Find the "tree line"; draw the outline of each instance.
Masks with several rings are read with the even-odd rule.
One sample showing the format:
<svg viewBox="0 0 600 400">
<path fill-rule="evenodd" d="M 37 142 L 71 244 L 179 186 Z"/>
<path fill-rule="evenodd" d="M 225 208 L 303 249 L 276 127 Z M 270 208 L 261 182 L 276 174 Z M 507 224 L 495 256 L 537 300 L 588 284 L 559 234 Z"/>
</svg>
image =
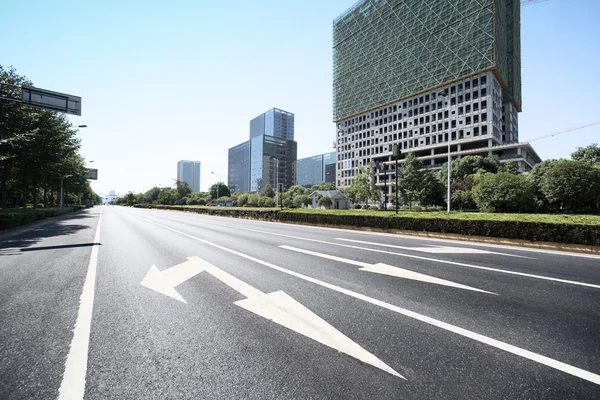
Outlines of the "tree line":
<svg viewBox="0 0 600 400">
<path fill-rule="evenodd" d="M 308 206 L 311 202 L 309 194 L 316 190 L 335 190 L 335 186 L 330 183 L 321 183 L 308 188 L 298 185 L 293 185 L 282 193 L 276 193 L 271 185 L 267 184 L 257 193 L 232 193 L 225 183 L 219 182 L 211 186 L 209 192 L 192 192 L 188 182 L 176 181 L 174 187 L 154 187 L 143 193 L 137 193 L 129 192 L 123 196 L 115 199 L 114 204 L 124 205 L 143 204 L 184 205 L 230 205 L 236 207 L 274 207 L 278 205 L 287 208 Z M 320 199 L 320 205 L 328 206 L 328 199 Z"/>
<path fill-rule="evenodd" d="M 493 212 L 600 212 L 600 149 L 596 143 L 583 148 L 579 148 L 571 155 L 571 159 L 552 159 L 536 164 L 529 174 L 519 173 L 517 162 L 512 161 L 502 164 L 497 156 L 469 156 L 453 160 L 451 164 L 451 205 L 453 210 Z M 416 158 L 413 153 L 408 153 L 398 169 L 398 190 L 399 204 L 406 205 L 411 209 L 415 205 L 420 207 L 445 206 L 447 189 L 447 162 L 437 171 L 432 171 L 425 168 L 422 161 Z M 346 193 L 355 202 L 381 201 L 381 187 L 376 185 L 376 170 L 370 167 L 360 169 L 360 173 L 354 178 Z M 392 195 L 391 204 L 396 199 Z"/>
<path fill-rule="evenodd" d="M 451 206 L 453 210 L 492 212 L 570 212 L 587 213 L 600 212 L 600 147 L 593 144 L 573 152 L 571 159 L 547 160 L 536 165 L 529 174 L 519 172 L 517 163 L 513 161 L 501 163 L 497 156 L 467 156 L 451 161 Z M 280 193 L 276 193 L 269 183 L 258 193 L 234 193 L 222 182 L 215 183 L 208 192 L 193 193 L 186 182 L 176 181 L 174 187 L 163 188 L 155 187 L 143 193 L 135 194 L 131 192 L 115 201 L 116 204 L 209 205 L 228 205 L 240 207 L 272 207 L 279 205 L 288 208 L 309 206 L 312 202 L 308 195 L 316 190 L 336 190 L 335 185 L 328 183 L 323 183 L 307 188 L 295 185 Z M 398 192 L 399 204 L 409 209 L 441 209 L 446 207 L 447 179 L 447 164 L 437 171 L 430 170 L 412 153 L 408 153 L 398 169 Z M 348 188 L 341 189 L 357 207 L 366 208 L 374 202 L 378 204 L 383 201 L 382 186 L 377 183 L 377 170 L 370 166 L 365 168 L 361 167 Z M 317 205 L 327 207 L 331 205 L 331 199 L 319 198 Z M 391 205 L 395 203 L 395 193 L 388 200 Z M 395 181 L 387 182 L 395 192 Z"/>
<path fill-rule="evenodd" d="M 20 206 L 26 208 L 29 203 L 35 208 L 42 206 L 51 207 L 59 204 L 60 184 L 62 177 L 66 204 L 79 204 L 80 198 L 83 204 L 90 202 L 101 202 L 101 198 L 94 193 L 86 177 L 87 171 L 83 157 L 79 153 L 81 142 L 76 136 L 77 131 L 64 115 L 51 111 L 34 109 L 6 99 L 20 99 L 22 86 L 32 86 L 32 82 L 25 77 L 18 75 L 13 67 L 6 68 L 0 65 L 0 119 L 0 204 L 3 209 Z"/>
</svg>

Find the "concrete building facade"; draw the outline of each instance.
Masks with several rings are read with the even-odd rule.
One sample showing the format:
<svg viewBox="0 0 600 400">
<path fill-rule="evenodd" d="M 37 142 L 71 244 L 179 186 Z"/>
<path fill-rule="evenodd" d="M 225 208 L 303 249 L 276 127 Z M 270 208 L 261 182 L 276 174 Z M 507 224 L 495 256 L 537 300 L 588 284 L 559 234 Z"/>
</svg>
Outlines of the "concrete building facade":
<svg viewBox="0 0 600 400">
<path fill-rule="evenodd" d="M 408 1 L 402 0 L 362 0 L 334 21 L 333 47 L 334 59 L 333 106 L 337 145 L 336 186 L 345 187 L 358 172 L 358 167 L 369 165 L 373 157 L 391 159 L 392 144 L 398 144 L 403 153 L 413 152 L 432 168 L 438 168 L 447 160 L 449 139 L 452 159 L 466 155 L 498 155 L 502 161 L 515 160 L 523 172 L 528 171 L 541 159 L 528 143 L 519 143 L 518 114 L 521 108 L 520 41 L 520 2 L 511 0 L 493 0 L 486 2 L 471 0 L 457 0 L 450 2 L 431 0 Z M 388 179 L 394 179 L 394 172 L 388 163 Z"/>
</svg>

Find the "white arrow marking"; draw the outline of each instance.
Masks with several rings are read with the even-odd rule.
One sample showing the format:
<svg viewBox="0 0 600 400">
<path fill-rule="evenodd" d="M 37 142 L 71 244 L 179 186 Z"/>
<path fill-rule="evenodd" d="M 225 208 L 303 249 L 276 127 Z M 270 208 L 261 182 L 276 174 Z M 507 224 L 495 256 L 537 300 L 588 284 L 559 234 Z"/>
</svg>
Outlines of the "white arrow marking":
<svg viewBox="0 0 600 400">
<path fill-rule="evenodd" d="M 247 298 L 233 303 L 238 306 L 325 345 L 333 348 L 348 355 L 400 378 L 406 379 L 382 361 L 343 334 L 304 306 L 282 291 L 266 294 L 202 259 L 198 257 L 189 257 L 187 261 L 160 272 L 154 264 L 141 283 L 142 285 L 180 301 L 186 302 L 174 288 L 204 270 L 239 293 Z"/>
<path fill-rule="evenodd" d="M 309 250 L 301 249 L 285 245 L 281 245 L 278 247 L 285 249 L 306 254 L 328 259 L 349 264 L 360 266 L 360 270 L 408 279 L 468 290 L 496 295 L 498 294 L 453 282 L 428 275 L 381 263 L 375 264 L 371 264 L 359 261 L 344 258 L 322 253 L 314 252 Z"/>
<path fill-rule="evenodd" d="M 188 261 L 174 266 L 166 270 L 160 271 L 154 264 L 150 269 L 142 281 L 141 285 L 177 300 L 186 303 L 182 296 L 175 290 L 175 287 L 203 271 L 202 266 L 195 262 Z"/>
<path fill-rule="evenodd" d="M 503 253 L 479 249 L 460 247 L 441 246 L 423 247 L 411 247 L 395 245 L 383 243 L 372 242 L 357 240 L 342 238 L 336 238 L 336 240 L 372 245 L 374 246 L 387 247 L 405 250 L 423 252 L 433 254 L 492 254 L 531 259 L 531 257 L 522 256 L 513 254 Z"/>
</svg>

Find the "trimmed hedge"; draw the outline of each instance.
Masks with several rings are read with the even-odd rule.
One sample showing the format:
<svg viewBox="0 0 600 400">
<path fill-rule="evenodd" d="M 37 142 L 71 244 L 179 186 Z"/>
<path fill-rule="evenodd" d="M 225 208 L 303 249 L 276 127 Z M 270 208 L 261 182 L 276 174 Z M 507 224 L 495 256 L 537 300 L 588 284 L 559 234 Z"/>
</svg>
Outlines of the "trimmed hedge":
<svg viewBox="0 0 600 400">
<path fill-rule="evenodd" d="M 298 209 L 280 211 L 276 209 L 184 206 L 144 205 L 137 205 L 133 207 L 183 211 L 211 215 L 300 223 L 335 226 L 349 226 L 391 230 L 401 230 L 502 238 L 600 246 L 600 218 L 592 216 L 565 216 L 534 214 L 506 214 L 460 213 L 447 214 L 443 213 L 401 213 L 397 215 L 390 212 L 350 210 L 314 210 Z"/>
<path fill-rule="evenodd" d="M 45 209 L 43 208 L 22 210 L 24 209 L 11 209 L 0 211 L 0 230 L 4 230 L 16 227 L 37 221 L 43 219 L 81 210 L 86 208 L 85 204 L 81 206 L 77 205 L 63 208 L 51 208 Z"/>
<path fill-rule="evenodd" d="M 279 215 L 279 220 L 289 222 L 312 223 L 339 226 L 344 225 L 383 229 L 388 230 L 405 230 L 421 232 L 432 232 L 465 235 L 553 242 L 588 245 L 600 245 L 600 225 L 561 223 L 475 219 L 443 218 L 413 217 L 392 214 L 370 215 L 352 215 L 320 213 L 305 213 L 283 211 Z"/>
</svg>

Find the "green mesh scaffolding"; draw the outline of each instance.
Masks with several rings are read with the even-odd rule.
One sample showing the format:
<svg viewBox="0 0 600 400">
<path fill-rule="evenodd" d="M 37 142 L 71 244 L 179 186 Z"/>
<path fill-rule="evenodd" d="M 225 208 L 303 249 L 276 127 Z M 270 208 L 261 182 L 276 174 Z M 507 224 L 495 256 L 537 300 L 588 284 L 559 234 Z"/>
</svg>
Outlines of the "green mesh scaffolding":
<svg viewBox="0 0 600 400">
<path fill-rule="evenodd" d="M 333 24 L 333 120 L 338 121 L 347 117 L 457 79 L 489 69 L 494 70 L 505 86 L 504 101 L 512 101 L 520 111 L 520 6 L 518 0 L 362 0 L 336 19 Z"/>
</svg>

